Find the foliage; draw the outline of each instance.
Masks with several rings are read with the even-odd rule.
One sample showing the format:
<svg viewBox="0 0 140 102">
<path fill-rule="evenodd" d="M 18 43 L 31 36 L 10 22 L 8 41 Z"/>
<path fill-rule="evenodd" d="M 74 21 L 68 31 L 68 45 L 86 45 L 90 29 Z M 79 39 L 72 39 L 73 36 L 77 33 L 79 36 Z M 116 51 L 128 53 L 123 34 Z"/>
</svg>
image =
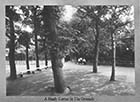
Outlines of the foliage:
<svg viewBox="0 0 140 102">
<path fill-rule="evenodd" d="M 127 52 L 125 48 L 129 48 L 132 51 L 128 52 L 134 55 L 134 31 L 133 33 L 134 26 L 134 21 L 130 18 L 131 14 L 130 15 L 131 8 L 132 6 L 123 5 L 121 6 L 102 6 L 98 5 L 100 6 L 79 6 L 75 7 L 77 10 L 72 19 L 70 22 L 62 21 L 61 18 L 64 11 L 64 6 L 55 6 L 53 7 L 57 13 L 54 17 L 56 17 L 57 21 L 57 29 L 58 33 L 57 46 L 63 51 L 64 55 L 70 54 L 73 58 L 73 56 L 78 57 L 84 57 L 90 61 L 92 61 L 92 59 L 94 55 L 96 33 L 95 24 L 98 19 L 99 24 L 100 34 L 99 39 L 100 43 L 99 52 L 99 58 L 100 62 L 101 62 L 110 56 L 111 56 L 111 41 L 110 34 L 111 34 L 110 30 L 113 29 L 115 30 L 117 47 L 117 57 L 121 59 L 123 53 Z M 52 11 L 44 12 L 44 7 L 40 6 L 9 6 L 11 7 L 7 7 L 6 12 L 7 17 L 13 17 L 11 18 L 14 19 L 14 23 L 18 23 L 22 25 L 22 26 L 15 25 L 15 32 L 16 38 L 15 42 L 19 41 L 18 39 L 23 37 L 28 38 L 23 32 L 21 28 L 27 26 L 27 25 L 33 29 L 34 29 L 34 23 L 33 25 L 34 20 L 33 16 L 36 9 L 36 18 L 38 38 L 39 52 L 40 55 L 47 51 L 48 53 L 51 46 L 51 41 L 50 43 L 49 39 L 51 36 L 49 34 L 49 30 L 46 26 L 43 21 L 44 19 L 48 22 L 47 15 L 45 19 L 44 17 L 43 15 Z M 9 30 L 10 32 L 9 22 L 8 24 L 9 19 L 7 18 L 6 19 L 6 34 L 9 40 L 10 35 Z M 34 36 L 34 32 L 31 33 L 33 34 L 29 34 L 32 44 L 30 45 L 34 45 L 35 40 Z M 12 11 L 9 13 L 8 9 Z M 7 41 L 7 48 L 8 46 L 9 45 Z M 44 41 L 45 42 L 45 46 L 47 47 L 44 47 Z M 133 57 L 129 59 L 133 60 Z M 18 11 L 22 11 L 23 12 L 18 12 Z M 15 16 L 10 16 L 10 15 L 14 15 Z"/>
</svg>

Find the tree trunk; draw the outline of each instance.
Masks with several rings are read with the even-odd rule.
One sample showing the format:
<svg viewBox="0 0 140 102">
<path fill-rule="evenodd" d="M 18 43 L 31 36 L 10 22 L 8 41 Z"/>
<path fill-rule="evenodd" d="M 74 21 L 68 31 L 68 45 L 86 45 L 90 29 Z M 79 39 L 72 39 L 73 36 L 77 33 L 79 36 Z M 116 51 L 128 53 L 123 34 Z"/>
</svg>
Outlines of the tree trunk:
<svg viewBox="0 0 140 102">
<path fill-rule="evenodd" d="M 37 38 L 37 34 L 35 34 L 35 48 L 36 60 L 36 67 L 39 67 L 39 63 L 38 50 L 38 43 Z"/>
<path fill-rule="evenodd" d="M 112 44 L 112 71 L 110 81 L 115 81 L 115 72 L 116 60 L 115 61 L 116 57 L 116 47 L 115 38 L 115 34 L 113 34 L 115 33 L 111 34 Z"/>
<path fill-rule="evenodd" d="M 36 67 L 39 67 L 39 63 L 38 50 L 38 45 L 37 32 L 37 25 L 36 12 L 36 6 L 34 9 L 34 27 L 35 41 L 35 48 L 36 62 Z"/>
<path fill-rule="evenodd" d="M 62 57 L 61 50 L 60 52 L 57 44 L 56 41 L 57 37 L 57 33 L 56 26 L 55 22 L 52 21 L 51 24 L 52 22 L 51 27 L 51 31 L 52 29 L 51 34 L 51 38 L 52 44 L 51 48 L 52 46 L 51 51 L 51 57 L 52 67 L 54 79 L 55 91 L 59 93 L 63 93 L 65 89 L 65 82 L 64 81 L 62 68 L 63 66 L 62 61 Z"/>
<path fill-rule="evenodd" d="M 45 65 L 48 66 L 48 61 L 47 52 L 45 52 Z"/>
<path fill-rule="evenodd" d="M 29 64 L 29 58 L 28 53 L 29 55 L 28 50 L 28 45 L 26 45 L 26 66 L 28 71 L 30 69 Z"/>
<path fill-rule="evenodd" d="M 15 58 L 15 38 L 14 29 L 13 22 L 14 21 L 10 20 L 10 30 L 11 28 L 10 34 L 11 32 L 10 41 L 9 53 L 9 57 L 10 71 L 10 79 L 16 79 L 17 78 L 16 71 Z"/>
<path fill-rule="evenodd" d="M 47 49 L 48 50 L 46 46 L 46 38 L 43 40 L 43 47 L 45 48 L 46 47 L 46 49 L 44 50 L 46 50 L 44 54 L 45 54 L 45 65 L 48 66 L 48 60 L 47 53 L 48 55 L 47 51 L 48 53 Z"/>
<path fill-rule="evenodd" d="M 95 73 L 99 72 L 97 70 L 98 63 L 99 49 L 99 31 L 98 24 L 98 20 L 96 20 L 96 31 L 95 44 L 94 56 L 93 61 L 93 72 Z"/>
<path fill-rule="evenodd" d="M 59 58 L 59 54 L 58 53 L 60 52 L 56 51 L 55 53 L 51 53 L 51 60 L 53 73 L 54 79 L 55 91 L 59 93 L 63 93 L 65 89 L 65 81 L 64 81 L 62 68 L 63 66 L 62 60 L 63 59 Z M 55 50 L 51 51 L 54 52 L 54 51 Z"/>
<path fill-rule="evenodd" d="M 44 13 L 46 17 L 45 20 L 45 27 L 48 27 L 48 29 L 50 33 L 48 39 L 49 41 L 50 39 L 51 45 L 51 52 L 50 50 L 51 55 L 51 59 L 52 67 L 53 75 L 54 79 L 55 91 L 59 93 L 63 93 L 66 87 L 65 84 L 63 75 L 62 66 L 63 68 L 62 60 L 60 59 L 64 58 L 62 56 L 61 50 L 60 52 L 59 46 L 57 40 L 58 34 L 57 36 L 56 21 L 57 23 L 56 19 L 55 14 L 56 16 L 56 12 L 54 8 L 49 6 L 45 6 L 44 9 L 45 12 Z"/>
</svg>

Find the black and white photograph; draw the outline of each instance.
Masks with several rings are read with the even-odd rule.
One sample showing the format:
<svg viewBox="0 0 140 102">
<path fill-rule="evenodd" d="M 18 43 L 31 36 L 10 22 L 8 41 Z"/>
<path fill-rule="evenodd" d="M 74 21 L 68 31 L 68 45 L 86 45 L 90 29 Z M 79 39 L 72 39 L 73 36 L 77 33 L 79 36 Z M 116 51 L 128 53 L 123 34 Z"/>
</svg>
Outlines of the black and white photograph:
<svg viewBox="0 0 140 102">
<path fill-rule="evenodd" d="M 134 13 L 134 5 L 81 5 L 77 6 L 73 5 L 5 5 L 5 39 L 6 43 L 5 47 L 6 73 L 6 96 L 100 96 L 104 95 L 111 96 L 135 96 L 135 43 L 134 45 L 135 38 Z"/>
</svg>

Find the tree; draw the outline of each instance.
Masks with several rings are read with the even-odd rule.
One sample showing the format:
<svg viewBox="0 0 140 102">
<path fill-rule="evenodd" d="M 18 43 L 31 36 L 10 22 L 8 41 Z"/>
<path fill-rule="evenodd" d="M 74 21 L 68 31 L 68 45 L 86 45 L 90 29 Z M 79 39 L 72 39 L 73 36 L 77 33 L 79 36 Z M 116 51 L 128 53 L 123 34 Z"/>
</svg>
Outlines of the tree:
<svg viewBox="0 0 140 102">
<path fill-rule="evenodd" d="M 12 6 L 6 6 L 6 23 L 7 27 L 6 31 L 6 35 L 9 39 L 10 40 L 9 45 L 9 56 L 8 54 L 9 58 L 10 70 L 10 79 L 14 79 L 13 80 L 17 78 L 16 72 L 15 57 L 15 44 L 16 46 L 15 42 L 16 38 L 14 26 L 14 21 L 17 21 L 19 17 L 19 15 L 14 11 L 14 7 Z M 8 29 L 9 27 L 9 31 Z"/>
<path fill-rule="evenodd" d="M 105 15 L 106 15 L 107 11 L 107 8 L 109 7 L 105 6 L 82 6 L 81 8 L 80 6 L 79 12 L 82 12 L 82 16 L 83 14 L 82 18 L 87 16 L 90 20 L 90 24 L 87 26 L 90 26 L 93 30 L 93 34 L 95 37 L 95 45 L 93 53 L 94 52 L 93 56 L 94 54 L 93 61 L 93 72 L 96 73 L 98 72 L 97 68 L 98 64 L 99 50 L 99 46 L 100 34 L 100 32 L 101 34 L 100 29 L 104 27 L 104 23 L 101 18 Z"/>
<path fill-rule="evenodd" d="M 44 31 L 43 27 L 42 29 L 43 30 L 39 32 L 40 36 L 40 40 L 39 38 L 38 40 L 40 44 L 40 48 L 41 47 L 39 50 L 39 52 L 43 54 L 44 56 L 45 62 L 45 66 L 48 66 L 48 58 L 49 50 L 48 39 L 46 35 L 47 35 Z"/>
<path fill-rule="evenodd" d="M 34 31 L 33 31 L 35 35 L 35 47 L 36 61 L 36 67 L 38 68 L 39 67 L 39 63 L 38 50 L 38 38 L 37 40 L 38 32 L 38 28 L 37 15 L 37 6 L 35 7 L 33 7 L 33 19 L 34 27 Z"/>
<path fill-rule="evenodd" d="M 98 23 L 98 19 L 96 19 L 96 22 L 95 27 L 96 31 L 95 44 L 95 52 L 94 50 L 95 54 L 94 52 L 93 66 L 93 72 L 96 73 L 97 73 L 97 67 L 98 63 L 99 51 L 99 30 Z"/>
<path fill-rule="evenodd" d="M 54 79 L 55 91 L 59 93 L 63 93 L 65 89 L 66 88 L 64 79 L 63 75 L 62 66 L 63 68 L 62 60 L 63 54 L 60 48 L 59 49 L 59 45 L 57 41 L 58 39 L 58 34 L 56 26 L 57 26 L 58 11 L 58 7 L 54 6 L 44 6 L 43 13 L 42 11 L 43 17 L 43 18 L 45 30 L 47 30 L 47 33 L 49 30 L 49 34 L 48 39 L 50 42 L 51 47 L 50 50 L 51 60 L 53 73 Z"/>
<path fill-rule="evenodd" d="M 45 33 L 44 28 L 43 26 L 39 28 L 42 30 L 39 30 L 39 33 L 40 39 L 38 39 L 39 45 L 40 45 L 39 52 L 40 54 L 41 52 L 44 56 L 45 62 L 45 66 L 48 66 L 48 61 L 49 47 L 48 42 L 47 33 Z"/>
<path fill-rule="evenodd" d="M 116 59 L 116 48 L 115 35 L 114 33 L 111 34 L 112 48 L 112 72 L 111 76 L 110 81 L 114 81 L 115 79 L 115 73 Z M 113 31 L 112 30 L 112 32 L 113 32 Z"/>
<path fill-rule="evenodd" d="M 31 39 L 34 39 L 35 45 L 35 52 L 36 66 L 38 69 L 39 65 L 39 56 L 38 47 L 39 43 L 38 45 L 38 39 L 40 28 L 41 23 L 39 22 L 41 22 L 40 17 L 40 13 L 41 11 L 39 6 L 21 6 L 21 8 L 23 11 L 26 18 L 25 17 L 24 23 L 27 25 L 33 26 L 31 27 L 35 30 L 33 30 L 34 38 Z"/>
<path fill-rule="evenodd" d="M 116 44 L 118 35 L 120 35 L 125 31 L 121 29 L 124 29 L 125 26 L 129 26 L 127 25 L 133 22 L 129 19 L 131 6 L 110 6 L 110 11 L 109 11 L 111 15 L 111 18 L 109 19 L 108 28 L 111 35 L 112 49 L 112 71 L 110 79 L 110 81 L 114 81 L 115 79 L 115 74 L 116 58 Z M 126 16 L 129 18 L 120 18 L 122 17 L 126 17 Z M 125 21 L 122 20 L 125 19 Z M 128 31 L 126 28 L 125 29 Z"/>
<path fill-rule="evenodd" d="M 45 65 L 48 66 L 48 49 L 46 45 L 46 40 L 47 38 L 45 36 L 43 43 L 43 47 L 46 48 L 45 51 L 44 55 L 45 53 Z"/>
<path fill-rule="evenodd" d="M 16 23 L 18 23 L 16 27 L 16 32 L 18 35 L 17 40 L 17 44 L 22 45 L 27 49 L 25 49 L 26 57 L 26 61 L 27 71 L 28 69 L 27 73 L 30 73 L 29 68 L 30 70 L 29 61 L 29 48 L 31 47 L 29 47 L 31 44 L 30 40 L 31 38 L 31 34 L 32 30 L 31 26 L 32 24 L 30 15 L 32 15 L 28 12 L 30 12 L 30 6 L 20 6 L 16 8 L 22 12 L 19 14 L 21 18 L 19 22 Z"/>
<path fill-rule="evenodd" d="M 21 35 L 19 37 L 18 42 L 24 46 L 26 47 L 26 52 L 25 50 L 26 54 L 26 62 L 27 70 L 31 69 L 30 68 L 29 63 L 29 53 L 28 48 L 29 50 L 30 37 L 29 33 L 25 31 L 23 31 Z M 30 73 L 30 71 L 27 72 Z"/>
</svg>

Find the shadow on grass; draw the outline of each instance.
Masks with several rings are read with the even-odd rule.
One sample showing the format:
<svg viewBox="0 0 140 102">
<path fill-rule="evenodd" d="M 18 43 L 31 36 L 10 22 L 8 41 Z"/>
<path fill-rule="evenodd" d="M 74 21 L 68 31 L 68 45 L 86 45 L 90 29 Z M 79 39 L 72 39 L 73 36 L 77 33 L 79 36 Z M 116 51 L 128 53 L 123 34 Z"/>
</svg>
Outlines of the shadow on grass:
<svg viewBox="0 0 140 102">
<path fill-rule="evenodd" d="M 100 95 L 106 95 L 113 96 L 117 94 L 122 95 L 129 95 L 133 94 L 134 90 L 133 85 L 130 84 L 125 82 L 126 78 L 127 77 L 121 76 L 116 76 L 116 81 L 109 81 L 110 78 L 107 76 L 101 74 L 101 72 L 95 73 L 94 73 L 91 71 L 79 70 L 73 71 L 67 70 L 65 74 L 64 74 L 65 76 L 66 84 L 69 85 L 72 90 L 71 94 L 68 95 L 86 95 L 90 96 L 95 94 Z M 28 75 L 25 77 L 19 78 L 14 81 L 8 81 L 7 92 L 9 96 L 20 95 L 24 95 L 33 96 L 31 95 L 40 96 L 58 96 L 63 94 L 56 94 L 54 90 L 54 86 L 52 77 L 49 71 L 50 70 L 46 71 L 44 69 L 44 73 L 43 71 L 39 74 L 35 73 L 34 75 L 36 76 L 32 77 L 32 74 Z M 27 77 L 27 81 L 26 79 Z M 132 92 L 131 90 L 132 88 Z"/>
<path fill-rule="evenodd" d="M 99 72 L 95 73 L 91 71 L 92 72 L 88 72 L 85 74 L 92 74 L 97 75 L 95 74 L 100 74 L 102 72 Z"/>
</svg>

